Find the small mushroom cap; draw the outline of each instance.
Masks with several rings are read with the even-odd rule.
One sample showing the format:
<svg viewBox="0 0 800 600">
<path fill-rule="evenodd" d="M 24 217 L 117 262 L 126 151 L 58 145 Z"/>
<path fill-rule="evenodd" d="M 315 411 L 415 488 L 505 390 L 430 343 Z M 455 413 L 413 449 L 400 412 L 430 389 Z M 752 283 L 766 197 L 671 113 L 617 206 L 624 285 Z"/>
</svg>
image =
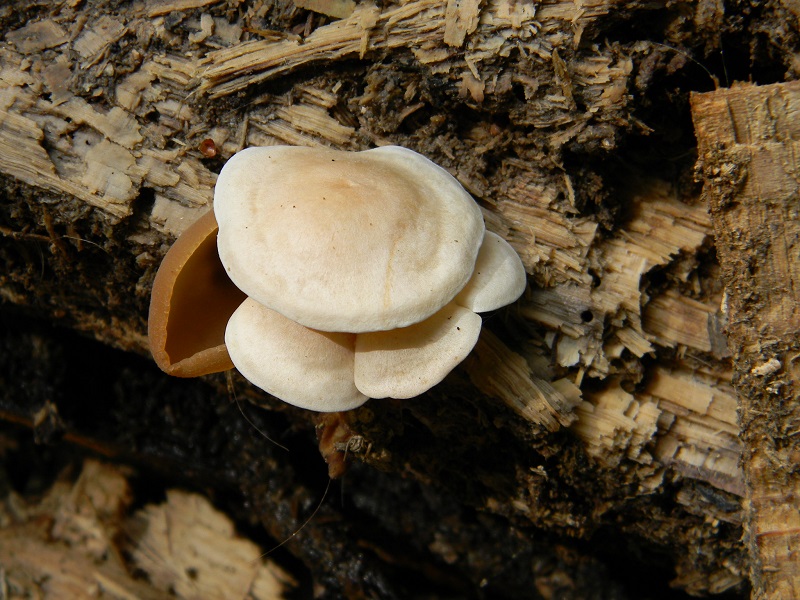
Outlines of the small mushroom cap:
<svg viewBox="0 0 800 600">
<path fill-rule="evenodd" d="M 345 152 L 319 148 L 278 146 L 249 148 L 233 156 L 221 171 L 215 190 L 215 213 L 221 228 L 218 240 L 220 256 L 232 280 L 251 297 L 302 325 L 324 331 L 364 332 L 399 328 L 425 319 L 449 302 L 470 279 L 485 230 L 479 206 L 448 172 L 412 150 L 389 146 L 361 152 Z"/>
<path fill-rule="evenodd" d="M 233 365 L 224 344 L 224 332 L 229 317 L 246 297 L 228 278 L 218 256 L 216 240 L 217 227 L 213 211 L 209 211 L 180 235 L 163 260 L 154 280 L 148 319 L 148 335 L 151 352 L 158 366 L 168 374 L 181 377 L 193 377 L 232 369 Z"/>
<path fill-rule="evenodd" d="M 527 278 L 524 266 L 518 254 L 503 238 L 492 232 L 487 231 L 480 249 L 471 279 L 455 298 L 456 303 L 475 312 L 491 311 L 511 303 L 518 299 L 524 291 L 527 283 Z"/>
<path fill-rule="evenodd" d="M 243 376 L 256 386 L 286 402 L 302 408 L 323 412 L 343 411 L 358 407 L 369 399 L 353 385 L 355 334 L 322 332 L 306 328 L 248 297 L 230 318 L 225 335 L 225 341 L 233 363 Z"/>
<path fill-rule="evenodd" d="M 355 354 L 355 384 L 360 391 L 373 398 L 391 397 L 401 399 L 411 398 L 425 392 L 438 383 L 467 356 L 477 342 L 483 321 L 479 315 L 454 303 L 450 303 L 426 320 L 404 328 L 386 331 L 359 334 L 356 339 Z"/>
</svg>

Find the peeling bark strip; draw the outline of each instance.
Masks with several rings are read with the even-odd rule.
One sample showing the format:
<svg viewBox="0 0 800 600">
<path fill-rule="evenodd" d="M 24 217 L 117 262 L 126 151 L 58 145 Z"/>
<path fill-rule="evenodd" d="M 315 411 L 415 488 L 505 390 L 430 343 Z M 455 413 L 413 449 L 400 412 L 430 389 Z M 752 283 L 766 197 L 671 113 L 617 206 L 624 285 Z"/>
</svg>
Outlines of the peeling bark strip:
<svg viewBox="0 0 800 600">
<path fill-rule="evenodd" d="M 745 527 L 752 561 L 751 574 L 755 598 L 800 598 L 800 475 L 797 466 L 800 455 L 800 407 L 796 385 L 799 374 L 800 338 L 797 333 L 800 328 L 800 245 L 800 179 L 800 81 L 761 87 L 745 85 L 692 97 L 692 108 L 699 146 L 698 169 L 704 180 L 704 194 L 710 203 L 719 256 L 727 283 L 730 345 L 734 357 L 748 501 Z"/>
</svg>

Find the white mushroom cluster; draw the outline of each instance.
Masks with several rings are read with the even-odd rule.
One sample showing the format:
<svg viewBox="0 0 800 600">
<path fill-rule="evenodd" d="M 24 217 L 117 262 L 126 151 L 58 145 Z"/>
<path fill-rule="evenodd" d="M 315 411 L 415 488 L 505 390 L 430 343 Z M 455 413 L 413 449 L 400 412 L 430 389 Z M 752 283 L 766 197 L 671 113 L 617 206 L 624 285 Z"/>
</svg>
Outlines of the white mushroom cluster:
<svg viewBox="0 0 800 600">
<path fill-rule="evenodd" d="M 477 313 L 496 309 L 519 298 L 527 282 L 521 259 L 503 239 L 485 230 L 481 211 L 472 198 L 448 172 L 412 150 L 392 146 L 357 152 L 301 147 L 276 146 L 245 149 L 231 158 L 221 171 L 215 190 L 214 211 L 219 228 L 217 242 L 220 259 L 231 281 L 248 296 L 228 320 L 224 341 L 233 364 L 250 382 L 286 402 L 315 411 L 339 411 L 355 408 L 370 398 L 410 398 L 431 389 L 468 355 L 478 339 L 482 321 Z"/>
</svg>

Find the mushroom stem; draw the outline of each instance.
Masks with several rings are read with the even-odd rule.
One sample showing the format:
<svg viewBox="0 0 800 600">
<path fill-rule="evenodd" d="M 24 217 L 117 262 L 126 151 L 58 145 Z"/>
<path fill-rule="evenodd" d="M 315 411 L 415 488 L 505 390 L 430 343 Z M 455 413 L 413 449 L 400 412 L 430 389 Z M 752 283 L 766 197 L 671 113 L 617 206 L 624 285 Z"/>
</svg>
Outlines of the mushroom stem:
<svg viewBox="0 0 800 600">
<path fill-rule="evenodd" d="M 343 476 L 347 469 L 348 459 L 346 451 L 355 435 L 355 431 L 350 427 L 350 412 L 339 412 L 319 413 L 314 419 L 316 426 L 316 431 L 320 452 L 328 466 L 328 474 L 331 479 L 337 479 Z M 346 450 L 341 450 L 342 445 Z"/>
</svg>

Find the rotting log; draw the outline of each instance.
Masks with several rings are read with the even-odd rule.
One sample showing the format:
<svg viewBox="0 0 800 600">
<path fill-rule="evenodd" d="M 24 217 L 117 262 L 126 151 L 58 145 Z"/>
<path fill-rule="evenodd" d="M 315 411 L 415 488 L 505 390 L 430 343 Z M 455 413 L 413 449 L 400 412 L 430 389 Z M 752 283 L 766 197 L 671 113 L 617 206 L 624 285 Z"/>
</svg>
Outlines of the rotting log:
<svg viewBox="0 0 800 600">
<path fill-rule="evenodd" d="M 7 328 L 3 356 L 9 387 L 0 407 L 7 419 L 30 424 L 43 440 L 50 429 L 123 460 L 161 469 L 220 496 L 232 486 L 241 489 L 240 523 L 257 523 L 309 570 L 319 597 L 407 597 L 408 571 L 424 574 L 421 590 L 455 594 L 579 598 L 598 588 L 609 597 L 637 597 L 636 571 L 650 574 L 647 561 L 666 556 L 672 585 L 696 594 L 744 590 L 748 559 L 740 539 L 744 486 L 729 355 L 724 338 L 723 290 L 713 252 L 713 232 L 705 198 L 676 186 L 665 173 L 640 171 L 620 184 L 601 166 L 625 139 L 648 128 L 632 116 L 635 88 L 648 97 L 644 72 L 665 59 L 647 40 L 614 40 L 621 18 L 649 18 L 649 5 L 611 1 L 530 3 L 415 0 L 377 5 L 321 2 L 311 11 L 287 1 L 160 0 L 117 7 L 96 0 L 23 10 L 24 19 L 0 8 L 6 41 L 0 48 L 0 170 L 5 197 L 0 208 L 0 292 L 5 308 L 82 332 L 105 344 L 147 356 L 144 319 L 154 272 L 171 241 L 210 204 L 216 174 L 226 158 L 245 146 L 284 143 L 359 149 L 392 142 L 419 150 L 451 171 L 482 205 L 488 227 L 514 244 L 530 273 L 531 287 L 518 306 L 491 316 L 474 354 L 439 387 L 414 401 L 376 401 L 337 418 L 321 418 L 283 406 L 234 376 L 231 389 L 265 409 L 248 408 L 250 419 L 291 453 L 256 437 L 231 403 L 224 377 L 169 382 L 140 362 L 99 376 L 109 387 L 107 405 L 94 398 L 91 412 L 63 389 L 94 397 L 64 374 L 91 369 L 71 353 L 72 338 Z M 342 490 L 346 508 L 328 502 L 295 537 L 321 496 L 315 432 L 332 464 L 352 462 Z M 44 377 L 53 381 L 19 389 L 10 382 Z M 678 3 L 672 11 L 694 10 L 693 3 Z M 217 156 L 203 151 L 212 139 Z"/>
<path fill-rule="evenodd" d="M 800 394 L 797 387 L 800 352 L 800 191 L 800 82 L 764 86 L 744 85 L 692 96 L 692 109 L 699 145 L 698 170 L 704 180 L 704 195 L 710 206 L 717 248 L 726 286 L 727 331 L 735 369 L 734 381 L 739 394 L 739 412 L 746 490 L 745 534 L 751 557 L 751 577 L 755 598 L 784 599 L 800 597 L 800 439 Z"/>
</svg>

